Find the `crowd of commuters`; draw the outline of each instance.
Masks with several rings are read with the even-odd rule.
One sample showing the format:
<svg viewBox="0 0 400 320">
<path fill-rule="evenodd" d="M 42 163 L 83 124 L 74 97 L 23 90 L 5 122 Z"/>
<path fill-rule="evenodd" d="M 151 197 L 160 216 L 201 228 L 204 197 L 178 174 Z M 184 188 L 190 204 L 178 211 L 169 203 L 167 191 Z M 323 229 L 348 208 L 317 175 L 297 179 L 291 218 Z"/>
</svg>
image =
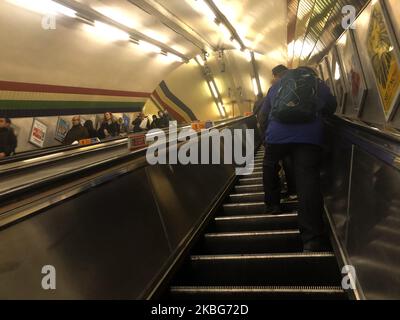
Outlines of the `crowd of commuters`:
<svg viewBox="0 0 400 320">
<path fill-rule="evenodd" d="M 154 115 L 150 117 L 141 113 L 133 120 L 132 124 L 133 128 L 133 132 L 136 132 L 147 131 L 151 129 L 162 128 L 167 128 L 169 125 L 169 123 L 172 119 L 169 114 L 167 110 L 163 110 L 165 111 L 160 111 L 158 112 L 158 116 Z"/>
<path fill-rule="evenodd" d="M 129 127 L 129 123 L 126 123 L 122 117 L 116 119 L 111 112 L 104 113 L 103 118 L 97 130 L 95 127 L 92 120 L 87 120 L 82 124 L 81 116 L 77 115 L 73 116 L 71 122 L 71 127 L 66 134 L 62 143 L 65 145 L 70 145 L 85 139 L 94 139 L 92 138 L 105 139 L 115 137 L 132 132 L 142 132 L 157 128 L 167 128 L 172 119 L 169 115 L 168 110 L 159 111 L 157 115 L 148 116 L 140 113 L 132 123 L 132 131 Z M 11 125 L 12 123 L 10 118 L 0 118 L 0 159 L 14 155 L 17 147 L 17 137 Z"/>
</svg>

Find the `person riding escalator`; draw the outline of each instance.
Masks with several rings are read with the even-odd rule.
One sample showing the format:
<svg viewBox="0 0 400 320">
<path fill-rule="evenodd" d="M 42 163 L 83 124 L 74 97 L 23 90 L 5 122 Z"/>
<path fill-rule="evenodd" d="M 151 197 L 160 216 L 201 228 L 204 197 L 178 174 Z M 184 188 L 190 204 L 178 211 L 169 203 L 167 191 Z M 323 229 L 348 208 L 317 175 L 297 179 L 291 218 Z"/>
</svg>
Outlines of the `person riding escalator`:
<svg viewBox="0 0 400 320">
<path fill-rule="evenodd" d="M 120 134 L 120 129 L 118 123 L 114 120 L 112 115 L 109 111 L 104 114 L 104 119 L 98 131 L 98 136 L 101 140 L 102 139 L 119 136 L 118 135 Z"/>
</svg>

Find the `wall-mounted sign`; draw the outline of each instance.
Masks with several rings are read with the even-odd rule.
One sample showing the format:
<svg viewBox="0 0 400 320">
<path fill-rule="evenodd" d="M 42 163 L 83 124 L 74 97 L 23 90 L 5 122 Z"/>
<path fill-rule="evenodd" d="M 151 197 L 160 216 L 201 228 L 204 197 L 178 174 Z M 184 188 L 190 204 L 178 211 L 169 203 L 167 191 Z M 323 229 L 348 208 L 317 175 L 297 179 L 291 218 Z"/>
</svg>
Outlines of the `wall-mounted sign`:
<svg viewBox="0 0 400 320">
<path fill-rule="evenodd" d="M 400 89 L 400 66 L 399 47 L 392 28 L 384 3 L 380 0 L 373 3 L 367 35 L 367 53 L 372 66 L 373 72 L 377 86 L 386 120 L 390 120 L 395 111 L 399 101 Z"/>
<path fill-rule="evenodd" d="M 65 118 L 59 117 L 57 123 L 57 125 L 55 133 L 55 139 L 60 142 L 62 143 L 64 140 L 70 128 L 70 124 L 69 123 Z"/>
<path fill-rule="evenodd" d="M 47 130 L 47 126 L 43 123 L 36 119 L 34 119 L 31 131 L 30 136 L 29 142 L 41 148 L 44 146 Z"/>
<path fill-rule="evenodd" d="M 132 134 L 128 135 L 128 149 L 129 151 L 133 151 L 139 149 L 147 147 L 148 143 L 146 141 L 146 134 L 144 133 L 134 133 L 136 134 Z"/>
<path fill-rule="evenodd" d="M 350 106 L 356 111 L 358 116 L 360 115 L 364 104 L 367 93 L 367 87 L 365 77 L 361 63 L 353 32 L 352 30 L 348 30 L 338 41 L 337 49 L 340 62 L 342 66 L 349 99 L 348 106 Z"/>
</svg>

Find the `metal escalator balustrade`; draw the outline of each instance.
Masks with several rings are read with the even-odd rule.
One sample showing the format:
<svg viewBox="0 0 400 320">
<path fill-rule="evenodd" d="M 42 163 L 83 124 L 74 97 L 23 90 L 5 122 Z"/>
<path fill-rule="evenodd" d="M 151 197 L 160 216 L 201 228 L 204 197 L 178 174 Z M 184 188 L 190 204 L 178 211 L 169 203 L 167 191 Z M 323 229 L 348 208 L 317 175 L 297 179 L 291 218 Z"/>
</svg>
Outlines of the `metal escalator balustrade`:
<svg viewBox="0 0 400 320">
<path fill-rule="evenodd" d="M 240 178 L 232 193 L 227 197 L 227 201 L 221 208 L 191 251 L 189 256 L 175 275 L 166 298 L 187 300 L 196 299 L 347 299 L 347 295 L 341 286 L 341 277 L 334 252 L 304 252 L 297 220 L 298 216 L 297 211 L 298 203 L 294 201 L 282 201 L 284 213 L 275 215 L 265 214 L 264 195 L 262 181 L 255 183 L 242 185 L 243 180 L 252 178 Z M 264 149 L 260 149 L 257 154 L 262 155 Z"/>
</svg>

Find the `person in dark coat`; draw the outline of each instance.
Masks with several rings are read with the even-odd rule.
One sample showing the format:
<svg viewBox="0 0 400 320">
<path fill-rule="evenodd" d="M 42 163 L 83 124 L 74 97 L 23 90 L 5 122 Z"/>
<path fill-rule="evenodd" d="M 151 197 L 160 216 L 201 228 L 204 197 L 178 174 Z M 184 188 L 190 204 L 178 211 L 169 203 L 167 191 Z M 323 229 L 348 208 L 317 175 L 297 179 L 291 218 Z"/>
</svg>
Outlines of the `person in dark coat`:
<svg viewBox="0 0 400 320">
<path fill-rule="evenodd" d="M 11 127 L 12 123 L 11 119 L 9 118 L 5 118 L 6 124 L 6 128 L 8 128 L 10 132 L 11 138 L 10 136 L 11 142 L 11 147 L 12 149 L 11 154 L 14 155 L 16 151 L 17 145 L 17 138 L 13 128 Z"/>
<path fill-rule="evenodd" d="M 90 138 L 96 138 L 98 137 L 98 133 L 95 129 L 92 120 L 87 120 L 86 122 L 85 120 L 84 126 L 87 130 Z"/>
<path fill-rule="evenodd" d="M 143 119 L 144 119 L 142 114 L 138 114 L 134 121 L 132 122 L 133 128 L 133 132 L 135 133 L 143 131 L 141 127 L 140 126 L 141 123 Z"/>
<path fill-rule="evenodd" d="M 7 122 L 6 118 L 0 118 L 0 159 L 7 157 L 13 154 L 14 151 L 16 146 L 16 137 L 13 131 L 8 128 L 7 126 Z"/>
<path fill-rule="evenodd" d="M 113 118 L 112 113 L 108 112 L 107 111 L 104 115 L 104 119 L 98 131 L 98 138 L 103 139 L 111 137 L 115 137 L 119 135 L 120 133 L 120 129 L 118 124 Z"/>
<path fill-rule="evenodd" d="M 72 119 L 72 127 L 68 132 L 64 139 L 63 144 L 68 145 L 72 144 L 73 142 L 81 140 L 90 138 L 89 134 L 87 130 L 81 123 L 80 116 L 74 116 Z"/>
<path fill-rule="evenodd" d="M 160 127 L 160 121 L 159 121 L 160 119 L 155 115 L 153 115 L 152 118 L 151 129 L 161 128 Z"/>
</svg>

